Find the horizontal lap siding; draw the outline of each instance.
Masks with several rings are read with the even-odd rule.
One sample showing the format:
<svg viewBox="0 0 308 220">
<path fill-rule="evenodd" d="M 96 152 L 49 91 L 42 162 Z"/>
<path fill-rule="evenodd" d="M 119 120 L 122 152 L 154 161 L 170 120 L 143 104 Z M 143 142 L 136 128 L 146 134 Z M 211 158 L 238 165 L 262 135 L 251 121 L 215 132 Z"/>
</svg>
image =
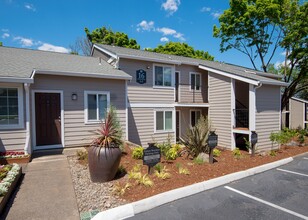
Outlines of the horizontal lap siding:
<svg viewBox="0 0 308 220">
<path fill-rule="evenodd" d="M 35 84 L 30 88 L 33 90 L 63 90 L 64 102 L 64 139 L 66 147 L 80 146 L 89 144 L 93 138 L 93 131 L 99 128 L 99 124 L 85 124 L 84 105 L 84 91 L 110 91 L 110 104 L 116 107 L 119 119 L 121 124 L 124 137 L 125 139 L 126 112 L 125 105 L 125 80 L 119 80 L 97 79 L 74 77 L 54 76 L 40 75 L 36 75 L 35 80 Z M 71 98 L 72 93 L 76 93 L 78 97 L 77 101 L 72 101 Z"/>
<path fill-rule="evenodd" d="M 168 88 L 153 88 L 153 62 L 141 61 L 138 60 L 120 59 L 120 67 L 123 71 L 132 76 L 132 80 L 128 84 L 128 95 L 130 103 L 173 103 L 175 98 L 174 95 L 175 92 L 174 87 Z M 140 84 L 136 82 L 136 70 L 143 69 L 146 73 L 146 83 Z M 164 63 L 160 65 L 165 65 Z M 149 69 L 146 68 L 149 67 Z"/>
<path fill-rule="evenodd" d="M 198 103 L 205 103 L 208 101 L 207 98 L 208 94 L 207 90 L 208 80 L 208 75 L 207 71 L 202 70 L 197 67 L 186 65 L 179 65 L 181 66 L 176 66 L 176 71 L 180 71 L 180 84 L 185 84 L 179 86 L 179 94 L 180 92 L 179 102 L 188 103 L 192 103 L 193 101 L 193 97 L 195 98 L 195 102 Z M 200 73 L 201 79 L 201 91 L 195 91 L 195 94 L 192 93 L 194 92 L 190 90 L 190 74 L 191 72 L 198 73 Z"/>
<path fill-rule="evenodd" d="M 270 136 L 272 132 L 278 132 L 280 129 L 280 87 L 276 86 L 263 85 L 263 86 L 256 90 L 256 131 L 258 135 L 258 139 L 257 150 L 269 150 L 273 148 L 278 148 L 278 144 L 273 144 L 270 140 Z"/>
<path fill-rule="evenodd" d="M 209 112 L 209 116 L 212 128 L 218 136 L 218 146 L 227 148 L 231 148 L 231 79 L 214 73 L 209 72 L 209 105 L 210 103 Z"/>
<path fill-rule="evenodd" d="M 129 141 L 130 141 L 139 145 L 142 145 L 143 147 L 147 147 L 149 142 L 155 142 L 159 143 L 166 142 L 169 134 L 171 135 L 171 141 L 173 141 L 175 136 L 175 132 L 159 133 L 154 133 L 154 108 L 129 108 L 128 111 L 129 124 L 128 127 L 129 137 Z"/>
<path fill-rule="evenodd" d="M 24 130 L 4 130 L 6 131 L 0 130 L 0 150 L 1 152 L 9 150 L 23 150 L 25 145 L 26 135 L 26 131 Z"/>
</svg>

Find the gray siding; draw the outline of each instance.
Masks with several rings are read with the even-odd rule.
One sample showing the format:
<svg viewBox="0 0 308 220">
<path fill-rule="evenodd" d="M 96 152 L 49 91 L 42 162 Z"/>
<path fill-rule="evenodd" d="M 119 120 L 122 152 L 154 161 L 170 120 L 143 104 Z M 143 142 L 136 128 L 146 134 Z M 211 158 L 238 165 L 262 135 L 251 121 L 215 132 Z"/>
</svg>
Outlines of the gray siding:
<svg viewBox="0 0 308 220">
<path fill-rule="evenodd" d="M 31 90 L 63 90 L 64 102 L 64 135 L 65 147 L 69 147 L 86 145 L 91 142 L 93 135 L 91 132 L 99 128 L 99 124 L 85 124 L 84 107 L 84 90 L 95 91 L 110 91 L 110 103 L 116 107 L 119 119 L 122 126 L 124 138 L 125 138 L 126 115 L 125 102 L 125 80 L 119 80 L 97 79 L 88 78 L 42 75 L 36 75 L 35 80 L 35 84 L 31 86 Z M 78 97 L 78 100 L 72 102 L 71 97 L 72 93 L 77 93 Z M 30 100 L 32 103 L 32 96 Z"/>
<path fill-rule="evenodd" d="M 304 109 L 305 103 L 301 102 L 296 100 L 290 99 L 290 128 L 294 128 L 295 129 L 299 127 L 303 128 L 304 120 Z"/>
<path fill-rule="evenodd" d="M 92 56 L 95 57 L 101 57 L 104 61 L 108 61 L 110 58 L 110 56 L 104 53 L 103 53 L 95 48 L 94 47 L 93 54 Z"/>
<path fill-rule="evenodd" d="M 272 148 L 278 148 L 277 144 L 272 145 L 272 143 L 269 138 L 271 133 L 280 131 L 280 87 L 276 86 L 263 85 L 263 86 L 256 90 L 256 131 L 258 134 L 258 139 L 257 150 L 261 151 L 264 150 L 269 150 Z"/>
<path fill-rule="evenodd" d="M 208 101 L 208 75 L 207 71 L 202 70 L 197 67 L 193 66 L 185 65 L 179 65 L 181 66 L 176 66 L 176 71 L 179 71 L 180 73 L 179 100 L 179 102 L 186 103 L 192 103 L 194 99 L 196 103 L 207 103 Z M 200 73 L 201 77 L 201 89 L 200 91 L 196 91 L 190 90 L 190 74 L 191 72 L 198 73 Z"/>
<path fill-rule="evenodd" d="M 231 148 L 231 79 L 211 72 L 209 72 L 209 105 L 210 103 L 209 112 L 209 116 L 213 130 L 215 130 L 218 137 L 218 146 L 226 148 Z"/>
<path fill-rule="evenodd" d="M 19 129 L 0 129 L 0 152 L 8 151 L 12 150 L 23 151 L 25 146 L 26 137 L 25 122 L 25 96 L 25 92 L 22 84 L 23 102 L 23 110 L 24 108 L 23 114 L 24 124 L 23 128 Z M 21 84 L 7 84 L 8 85 L 13 85 L 11 86 L 19 85 Z M 1 84 L 5 87 L 6 84 L 5 84 Z"/>
<path fill-rule="evenodd" d="M 167 141 L 168 135 L 170 135 L 172 143 L 173 141 L 174 143 L 175 136 L 175 132 L 154 133 L 154 108 L 129 108 L 128 111 L 128 116 L 129 120 L 128 125 L 129 141 L 142 146 L 147 147 L 150 142 L 162 143 Z M 162 110 L 173 110 L 169 108 L 167 109 L 166 109 L 160 108 Z"/>
<path fill-rule="evenodd" d="M 175 98 L 175 92 L 174 87 L 168 88 L 153 88 L 153 62 L 141 61 L 138 60 L 120 59 L 120 69 L 124 71 L 128 74 L 132 76 L 132 80 L 128 84 L 128 95 L 130 103 L 167 103 L 174 102 Z M 146 71 L 147 75 L 146 79 L 146 83 L 140 84 L 136 82 L 136 70 L 142 69 Z M 160 65 L 165 65 L 164 63 Z M 149 67 L 149 69 L 146 68 Z"/>
</svg>

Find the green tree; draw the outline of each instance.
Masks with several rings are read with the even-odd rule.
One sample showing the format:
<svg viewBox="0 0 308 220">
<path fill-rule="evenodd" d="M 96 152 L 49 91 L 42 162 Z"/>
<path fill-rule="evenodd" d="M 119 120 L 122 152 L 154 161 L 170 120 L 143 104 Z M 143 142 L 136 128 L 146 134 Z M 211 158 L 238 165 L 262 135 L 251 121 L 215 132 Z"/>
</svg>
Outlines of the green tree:
<svg viewBox="0 0 308 220">
<path fill-rule="evenodd" d="M 123 47 L 135 49 L 140 49 L 140 45 L 138 45 L 136 40 L 128 37 L 128 35 L 122 32 L 113 32 L 110 28 L 108 29 L 105 27 L 100 27 L 102 28 L 97 28 L 91 32 L 90 32 L 88 28 L 85 28 L 85 32 L 88 40 L 92 43 L 98 43 Z"/>
<path fill-rule="evenodd" d="M 307 72 L 305 69 L 307 65 L 307 60 L 303 58 L 307 55 L 307 3 L 300 4 L 298 0 L 230 0 L 230 8 L 224 11 L 224 13 L 219 17 L 220 27 L 214 26 L 213 31 L 214 37 L 221 39 L 220 50 L 223 52 L 231 49 L 235 49 L 247 55 L 255 69 L 257 70 L 257 59 L 261 63 L 262 69 L 265 73 L 272 69 L 271 62 L 278 48 L 283 48 L 286 52 L 285 64 L 283 66 L 284 81 L 291 84 L 286 88 L 282 97 L 282 104 L 281 108 L 285 107 L 290 97 L 303 90 L 308 85 L 300 83 L 307 77 Z"/>
<path fill-rule="evenodd" d="M 153 49 L 147 49 L 145 50 L 159 53 L 176 55 L 193 58 L 195 58 L 207 60 L 214 60 L 214 57 L 212 56 L 207 52 L 200 50 L 194 50 L 194 48 L 185 43 L 175 42 L 169 42 L 164 45 L 160 45 Z"/>
<path fill-rule="evenodd" d="M 4 43 L 0 42 L 0 46 L 3 46 L 3 44 Z"/>
</svg>

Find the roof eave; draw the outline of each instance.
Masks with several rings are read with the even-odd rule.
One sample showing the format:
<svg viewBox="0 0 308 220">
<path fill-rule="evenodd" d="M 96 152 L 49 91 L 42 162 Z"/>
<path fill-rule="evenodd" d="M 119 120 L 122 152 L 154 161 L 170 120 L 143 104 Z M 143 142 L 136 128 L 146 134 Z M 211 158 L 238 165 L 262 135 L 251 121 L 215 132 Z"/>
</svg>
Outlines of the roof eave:
<svg viewBox="0 0 308 220">
<path fill-rule="evenodd" d="M 150 61 L 154 62 L 163 63 L 179 65 L 183 64 L 181 63 L 183 62 L 172 60 L 161 59 L 153 58 L 143 57 L 131 55 L 123 54 L 117 54 L 119 58 L 133 59 L 136 60 Z"/>
<path fill-rule="evenodd" d="M 261 81 L 259 81 L 263 84 L 270 85 L 278 86 L 287 87 L 289 86 L 289 83 L 281 82 L 277 81 L 277 82 Z"/>
<path fill-rule="evenodd" d="M 9 83 L 32 83 L 30 84 L 34 83 L 34 80 L 31 78 L 27 78 L 11 77 L 0 77 L 0 82 Z"/>
<path fill-rule="evenodd" d="M 83 77 L 98 78 L 109 79 L 126 80 L 130 80 L 133 78 L 129 75 L 125 76 L 105 75 L 103 75 L 95 73 L 91 73 L 75 72 L 58 71 L 42 70 L 36 70 L 35 73 L 36 74 L 57 75 L 62 76 L 68 76 Z"/>
</svg>

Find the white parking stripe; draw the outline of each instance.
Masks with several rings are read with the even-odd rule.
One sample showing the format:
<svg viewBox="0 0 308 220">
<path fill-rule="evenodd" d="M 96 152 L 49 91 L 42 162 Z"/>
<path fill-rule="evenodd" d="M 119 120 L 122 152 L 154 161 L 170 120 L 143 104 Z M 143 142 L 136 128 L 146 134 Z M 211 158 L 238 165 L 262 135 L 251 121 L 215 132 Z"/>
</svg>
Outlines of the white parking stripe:
<svg viewBox="0 0 308 220">
<path fill-rule="evenodd" d="M 306 174 L 296 172 L 283 169 L 277 168 L 277 170 L 285 172 L 299 175 L 308 177 L 308 175 Z"/>
<path fill-rule="evenodd" d="M 304 159 L 308 160 L 308 158 L 304 157 L 303 159 Z"/>
<path fill-rule="evenodd" d="M 308 216 L 305 216 L 303 215 L 290 210 L 274 204 L 261 199 L 248 194 L 235 189 L 228 186 L 223 187 L 237 193 L 254 200 L 267 205 L 280 210 L 286 212 L 290 214 L 306 220 L 308 220 Z"/>
</svg>

